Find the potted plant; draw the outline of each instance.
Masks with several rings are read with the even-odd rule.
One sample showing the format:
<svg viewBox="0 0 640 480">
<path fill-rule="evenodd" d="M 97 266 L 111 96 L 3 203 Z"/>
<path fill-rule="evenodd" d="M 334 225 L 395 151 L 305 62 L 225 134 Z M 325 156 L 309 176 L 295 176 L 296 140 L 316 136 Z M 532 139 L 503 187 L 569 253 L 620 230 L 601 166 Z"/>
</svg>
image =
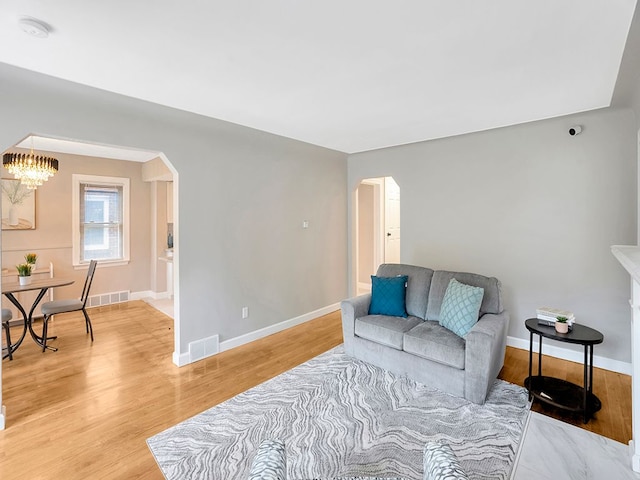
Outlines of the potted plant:
<svg viewBox="0 0 640 480">
<path fill-rule="evenodd" d="M 37 254 L 33 253 L 27 253 L 24 258 L 25 258 L 26 263 L 31 265 L 32 267 L 32 271 L 36 269 Z"/>
<path fill-rule="evenodd" d="M 19 280 L 20 285 L 29 285 L 31 282 L 31 264 L 23 263 L 16 266 L 18 272 Z"/>
<path fill-rule="evenodd" d="M 563 316 L 557 316 L 555 324 L 555 328 L 558 333 L 568 333 L 569 326 L 568 322 L 568 318 Z"/>
</svg>

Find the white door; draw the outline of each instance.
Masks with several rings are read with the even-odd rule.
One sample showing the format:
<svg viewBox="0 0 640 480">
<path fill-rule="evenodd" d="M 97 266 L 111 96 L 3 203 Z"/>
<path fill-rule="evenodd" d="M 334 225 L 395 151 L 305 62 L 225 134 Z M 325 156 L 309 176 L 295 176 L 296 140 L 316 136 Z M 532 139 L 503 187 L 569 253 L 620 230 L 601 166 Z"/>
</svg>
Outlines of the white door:
<svg viewBox="0 0 640 480">
<path fill-rule="evenodd" d="M 392 177 L 385 177 L 385 217 L 384 226 L 385 244 L 384 259 L 385 263 L 400 263 L 400 189 L 398 185 Z"/>
</svg>

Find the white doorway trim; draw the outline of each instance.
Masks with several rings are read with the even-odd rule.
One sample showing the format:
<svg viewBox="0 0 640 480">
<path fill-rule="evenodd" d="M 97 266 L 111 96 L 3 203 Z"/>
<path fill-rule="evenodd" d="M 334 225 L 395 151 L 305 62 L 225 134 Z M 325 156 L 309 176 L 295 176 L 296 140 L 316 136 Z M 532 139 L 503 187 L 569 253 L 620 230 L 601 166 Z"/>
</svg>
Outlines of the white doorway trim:
<svg viewBox="0 0 640 480">
<path fill-rule="evenodd" d="M 352 261 L 353 274 L 354 281 L 352 294 L 358 295 L 364 290 L 366 290 L 366 286 L 360 281 L 360 275 L 363 267 L 360 263 L 360 255 L 362 236 L 363 232 L 360 232 L 360 225 L 361 207 L 359 197 L 359 189 L 361 185 L 367 185 L 373 187 L 373 229 L 373 250 L 371 271 L 375 274 L 379 265 L 385 262 L 386 232 L 386 226 L 385 222 L 386 212 L 386 202 L 385 185 L 390 177 L 363 178 L 358 184 L 353 194 L 352 201 L 353 208 L 352 212 L 353 226 L 352 224 L 353 237 L 352 250 L 353 254 Z"/>
<path fill-rule="evenodd" d="M 373 187 L 373 230 L 374 234 L 373 243 L 372 271 L 375 272 L 380 264 L 384 262 L 384 247 L 385 243 L 384 222 L 385 209 L 384 200 L 384 177 L 379 178 L 372 178 L 363 180 L 360 184 L 368 185 Z"/>
</svg>

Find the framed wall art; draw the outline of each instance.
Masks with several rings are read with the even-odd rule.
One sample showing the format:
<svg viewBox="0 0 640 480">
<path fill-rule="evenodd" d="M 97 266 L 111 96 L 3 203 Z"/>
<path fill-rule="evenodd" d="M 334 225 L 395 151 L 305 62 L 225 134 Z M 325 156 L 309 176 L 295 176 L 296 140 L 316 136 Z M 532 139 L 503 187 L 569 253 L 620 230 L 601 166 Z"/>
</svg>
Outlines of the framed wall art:
<svg viewBox="0 0 640 480">
<path fill-rule="evenodd" d="M 21 184 L 20 180 L 8 179 L 0 179 L 2 194 L 2 230 L 30 230 L 36 228 L 36 201 L 35 203 L 36 190 L 31 190 Z"/>
</svg>

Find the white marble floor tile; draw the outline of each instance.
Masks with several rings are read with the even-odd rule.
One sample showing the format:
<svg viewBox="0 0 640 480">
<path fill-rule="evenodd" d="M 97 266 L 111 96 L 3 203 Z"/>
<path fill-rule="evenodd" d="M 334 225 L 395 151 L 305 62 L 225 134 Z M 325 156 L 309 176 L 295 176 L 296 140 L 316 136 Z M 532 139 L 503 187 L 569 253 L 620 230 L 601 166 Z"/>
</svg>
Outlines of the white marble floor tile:
<svg viewBox="0 0 640 480">
<path fill-rule="evenodd" d="M 632 471 L 629 447 L 621 443 L 551 418 L 532 411 L 512 476 L 512 480 L 601 480 L 639 480 L 640 474 Z"/>
</svg>

